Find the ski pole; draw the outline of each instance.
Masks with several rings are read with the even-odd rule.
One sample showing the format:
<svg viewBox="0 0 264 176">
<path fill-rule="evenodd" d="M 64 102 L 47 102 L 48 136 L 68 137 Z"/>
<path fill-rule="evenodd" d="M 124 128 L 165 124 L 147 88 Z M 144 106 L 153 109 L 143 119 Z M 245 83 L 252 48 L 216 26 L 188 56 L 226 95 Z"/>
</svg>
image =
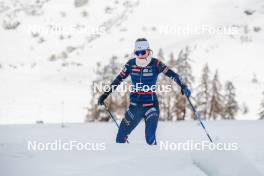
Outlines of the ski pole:
<svg viewBox="0 0 264 176">
<path fill-rule="evenodd" d="M 120 128 L 120 127 L 115 118 L 105 103 L 102 104 L 104 105 L 106 110 L 112 119 L 115 123 L 118 129 Z M 126 139 L 126 142 L 129 143 L 128 139 Z"/>
<path fill-rule="evenodd" d="M 187 99 L 192 109 L 194 114 L 196 117 L 196 119 L 198 119 L 201 125 L 205 132 L 211 143 L 213 143 L 212 139 L 211 138 L 204 125 L 202 122 L 202 121 L 199 114 L 196 110 L 191 101 L 189 97 L 186 96 Z"/>
</svg>

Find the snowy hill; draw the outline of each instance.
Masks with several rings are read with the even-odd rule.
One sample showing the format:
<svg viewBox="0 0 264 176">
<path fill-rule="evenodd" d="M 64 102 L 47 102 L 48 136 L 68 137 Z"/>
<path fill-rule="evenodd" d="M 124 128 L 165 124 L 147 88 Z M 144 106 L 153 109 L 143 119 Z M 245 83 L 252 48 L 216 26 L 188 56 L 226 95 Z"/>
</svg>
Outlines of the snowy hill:
<svg viewBox="0 0 264 176">
<path fill-rule="evenodd" d="M 25 0 L 0 1 L 0 20 L 2 24 L 0 31 L 1 40 L 0 45 L 0 79 L 2 83 L 0 87 L 0 123 L 30 123 L 43 119 L 47 122 L 83 122 L 90 97 L 90 86 L 94 76 L 93 71 L 97 61 L 104 62 L 113 55 L 122 57 L 132 52 L 134 40 L 139 37 L 143 36 L 149 39 L 155 55 L 159 48 L 163 48 L 167 56 L 172 52 L 176 53 L 187 44 L 192 48 L 192 55 L 194 72 L 198 81 L 201 68 L 207 61 L 212 70 L 219 69 L 221 81 L 229 80 L 233 81 L 237 89 L 239 104 L 246 104 L 249 108 L 249 113 L 245 115 L 239 115 L 239 119 L 256 119 L 259 105 L 261 100 L 261 93 L 264 89 L 262 59 L 264 55 L 263 46 L 264 41 L 263 34 L 264 25 L 263 21 L 264 9 L 264 2 L 257 0 L 204 0 L 200 1 L 190 0 L 178 1 L 162 0 L 134 0 L 130 1 L 120 0 L 103 0 L 99 1 L 91 0 L 80 7 L 75 7 L 74 1 L 50 0 L 31 1 Z M 234 29 L 234 31 L 216 35 L 205 32 L 197 33 L 193 31 L 185 33 L 178 31 L 189 29 L 200 29 L 206 26 L 213 29 L 219 26 L 228 29 Z M 259 82 L 254 85 L 251 81 L 255 73 Z"/>
<path fill-rule="evenodd" d="M 66 128 L 62 128 L 57 124 L 33 125 L 0 125 L 0 164 L 1 166 L 0 175 L 11 176 L 23 175 L 54 176 L 71 176 L 75 175 L 82 176 L 89 175 L 98 176 L 127 175 L 125 176 L 142 175 L 149 175 L 158 176 L 162 175 L 201 176 L 211 175 L 216 176 L 229 176 L 264 175 L 263 127 L 263 121 L 211 121 L 207 125 L 214 139 L 227 142 L 237 142 L 239 146 L 239 151 L 189 151 L 161 150 L 159 145 L 150 147 L 145 144 L 144 137 L 144 128 L 141 124 L 129 138 L 131 144 L 114 144 L 116 129 L 113 123 L 66 124 Z M 160 122 L 158 132 L 158 141 L 168 141 L 172 143 L 186 142 L 188 140 L 192 140 L 196 142 L 207 140 L 199 126 L 194 122 L 188 122 L 168 123 Z M 74 150 L 70 151 L 60 150 L 47 151 L 41 150 L 33 151 L 28 149 L 28 141 L 36 141 L 39 143 L 53 142 L 59 140 L 65 143 L 71 141 L 77 141 L 83 143 L 97 143 L 100 145 L 104 143 L 103 147 L 97 147 L 101 150 L 79 150 L 81 151 Z"/>
</svg>

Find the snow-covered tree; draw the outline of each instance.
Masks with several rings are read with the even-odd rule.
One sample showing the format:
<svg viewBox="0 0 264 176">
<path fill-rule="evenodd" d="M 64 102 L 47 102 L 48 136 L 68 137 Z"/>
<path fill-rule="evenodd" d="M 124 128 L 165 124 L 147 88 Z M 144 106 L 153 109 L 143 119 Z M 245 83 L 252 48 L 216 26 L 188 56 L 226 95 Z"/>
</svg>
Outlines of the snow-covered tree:
<svg viewBox="0 0 264 176">
<path fill-rule="evenodd" d="M 255 84 L 258 84 L 258 81 L 257 76 L 254 72 L 253 77 L 251 82 Z"/>
<path fill-rule="evenodd" d="M 111 81 L 118 75 L 120 71 L 121 65 L 118 61 L 118 58 L 115 56 L 113 56 L 107 65 L 103 66 L 99 63 L 98 62 L 97 67 L 95 71 L 96 77 L 96 78 L 93 82 L 92 89 L 91 93 L 92 91 L 90 106 L 88 109 L 88 112 L 86 120 L 89 121 L 94 120 L 103 121 L 107 121 L 110 119 L 108 115 L 103 108 L 98 106 L 97 104 L 99 96 L 102 95 L 103 91 L 102 90 L 94 89 L 95 84 L 99 85 L 101 84 L 103 88 L 106 85 L 110 85 Z M 125 110 L 128 103 L 128 99 L 127 97 L 128 95 L 123 92 L 115 92 L 115 91 L 107 98 L 106 102 L 110 110 L 114 109 L 117 114 L 123 113 L 124 109 Z"/>
<path fill-rule="evenodd" d="M 128 104 L 128 93 L 126 92 L 118 91 L 120 92 L 115 91 L 109 96 L 108 105 L 111 111 L 112 108 L 113 109 L 115 110 L 117 114 L 121 114 L 123 115 L 124 110 L 127 108 Z M 106 67 L 110 70 L 105 72 L 110 72 L 109 76 L 111 76 L 106 80 L 111 80 L 111 82 L 114 80 L 117 75 L 118 75 L 125 64 L 126 63 L 121 64 L 118 62 L 118 58 L 115 56 L 114 55 L 110 61 L 110 65 Z M 123 84 L 125 81 L 122 83 Z"/>
<path fill-rule="evenodd" d="M 180 51 L 177 59 L 175 65 L 176 63 L 176 69 L 177 73 L 181 76 L 182 80 L 185 84 L 191 88 L 192 86 L 192 84 L 195 80 L 194 76 L 192 74 L 192 68 L 191 63 L 192 61 L 190 57 L 191 50 L 190 49 L 187 45 L 185 48 Z"/>
<path fill-rule="evenodd" d="M 261 103 L 261 106 L 259 114 L 261 120 L 263 120 L 264 118 L 264 97 Z M 264 96 L 264 91 L 263 94 Z"/>
<path fill-rule="evenodd" d="M 224 102 L 224 108 L 223 117 L 226 119 L 234 119 L 236 114 L 238 111 L 239 107 L 237 102 L 235 98 L 236 98 L 236 95 L 235 88 L 232 82 L 231 81 L 227 81 L 225 85 L 225 89 Z"/>
<path fill-rule="evenodd" d="M 180 75 L 182 80 L 190 89 L 192 88 L 192 84 L 194 81 L 194 76 L 192 75 L 192 71 L 190 55 L 191 52 L 189 47 L 187 45 L 185 48 L 180 51 L 177 59 L 175 65 L 176 63 L 176 72 Z M 178 120 L 184 120 L 186 116 L 187 106 L 187 101 L 185 97 L 185 96 L 178 95 L 176 101 L 175 108 L 177 119 Z"/>
<path fill-rule="evenodd" d="M 97 121 L 102 121 L 102 119 L 107 119 L 107 115 L 106 112 L 97 105 L 98 99 L 101 94 L 102 93 L 98 91 L 100 90 L 94 89 L 94 85 L 99 85 L 102 81 L 102 76 L 101 78 L 102 72 L 102 68 L 103 70 L 101 63 L 97 63 L 95 73 L 97 77 L 93 82 L 90 88 L 91 92 L 91 98 L 89 106 L 87 109 L 88 109 L 88 112 L 86 116 L 86 120 L 87 122 L 92 121 L 99 120 Z"/>
<path fill-rule="evenodd" d="M 244 104 L 243 102 L 241 106 L 240 104 L 240 111 L 243 112 L 241 113 L 245 115 L 246 114 L 249 112 L 249 109 L 246 103 L 244 101 Z"/>
<path fill-rule="evenodd" d="M 209 118 L 217 119 L 217 118 L 222 116 L 223 112 L 223 95 L 221 93 L 221 88 L 222 88 L 221 84 L 219 80 L 219 76 L 218 71 L 216 71 L 214 77 L 212 81 L 212 90 L 211 94 L 210 107 Z"/>
<path fill-rule="evenodd" d="M 162 61 L 166 61 L 165 60 L 164 52 L 162 48 L 160 48 L 157 55 L 158 55 L 158 59 Z"/>
<path fill-rule="evenodd" d="M 81 7 L 87 4 L 88 2 L 88 0 L 75 0 L 74 3 L 75 7 Z"/>
<path fill-rule="evenodd" d="M 164 75 L 160 77 L 159 82 L 160 85 L 165 86 L 170 85 L 172 89 L 171 91 L 167 92 L 168 91 L 164 92 L 164 91 L 159 93 L 158 96 L 159 94 L 160 112 L 162 121 L 163 120 L 169 120 L 167 121 L 175 120 L 176 114 L 174 113 L 175 105 L 177 94 L 175 90 L 177 90 L 177 86 L 174 81 Z M 175 70 L 176 65 L 176 61 L 174 56 L 172 52 L 169 57 L 168 63 L 167 61 L 166 64 L 170 69 Z"/>
<path fill-rule="evenodd" d="M 197 107 L 199 114 L 200 112 L 201 118 L 207 119 L 205 118 L 209 118 L 210 106 L 210 102 L 211 94 L 210 90 L 211 90 L 210 70 L 208 64 L 207 64 L 203 67 L 202 72 L 202 74 L 200 82 L 197 89 L 196 102 Z"/>
</svg>

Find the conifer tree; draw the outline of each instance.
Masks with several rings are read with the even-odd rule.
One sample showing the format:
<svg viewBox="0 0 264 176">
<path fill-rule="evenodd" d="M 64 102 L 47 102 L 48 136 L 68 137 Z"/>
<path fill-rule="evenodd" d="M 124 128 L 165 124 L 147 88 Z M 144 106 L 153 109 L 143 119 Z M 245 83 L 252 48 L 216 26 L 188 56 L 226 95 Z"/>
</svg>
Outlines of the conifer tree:
<svg viewBox="0 0 264 176">
<path fill-rule="evenodd" d="M 203 119 L 209 118 L 210 104 L 209 105 L 211 94 L 210 90 L 211 90 L 210 70 L 208 64 L 206 64 L 203 68 L 202 70 L 202 74 L 200 82 L 197 89 L 196 102 L 198 111 Z"/>
<path fill-rule="evenodd" d="M 96 78 L 93 82 L 93 84 L 91 90 L 91 97 L 90 107 L 88 108 L 88 112 L 86 120 L 89 121 L 95 121 L 93 120 L 102 121 L 109 121 L 110 119 L 108 115 L 103 108 L 97 105 L 99 96 L 102 95 L 103 91 L 106 91 L 104 90 L 99 90 L 94 88 L 95 85 L 102 85 L 101 88 L 107 86 L 109 86 L 113 80 L 118 75 L 120 71 L 121 65 L 118 61 L 118 57 L 114 56 L 112 58 L 111 56 L 109 63 L 104 66 L 102 66 L 99 62 L 95 71 L 96 77 Z M 114 110 L 118 114 L 122 114 L 124 110 L 127 105 L 127 100 L 125 96 L 124 92 L 117 92 L 113 91 L 109 97 L 107 98 L 106 102 L 110 110 Z"/>
<path fill-rule="evenodd" d="M 239 108 L 238 105 L 238 104 L 235 98 L 236 98 L 235 88 L 232 82 L 231 81 L 227 81 L 225 85 L 225 89 L 224 102 L 225 105 L 224 110 L 224 114 L 223 114 L 225 119 L 234 119 L 236 114 L 237 113 Z"/>
<path fill-rule="evenodd" d="M 165 60 L 164 52 L 162 48 L 160 48 L 157 55 L 158 55 L 158 59 L 164 62 Z"/>
<path fill-rule="evenodd" d="M 194 76 L 192 75 L 192 71 L 190 55 L 191 52 L 189 47 L 187 45 L 185 48 L 181 50 L 176 61 L 176 71 L 180 76 L 183 83 L 187 85 L 190 89 L 192 88 L 192 84 L 194 81 Z M 187 102 L 186 97 L 179 94 L 177 97 L 175 105 L 175 111 L 177 118 L 177 120 L 185 120 L 186 115 L 187 111 Z"/>
<path fill-rule="evenodd" d="M 261 120 L 263 120 L 264 118 L 264 97 L 261 103 L 261 106 L 259 114 Z M 264 96 L 264 91 L 263 94 Z"/>
<path fill-rule="evenodd" d="M 163 90 L 164 91 L 160 92 L 159 93 L 160 111 L 162 120 L 170 121 L 175 120 L 176 120 L 175 108 L 174 104 L 175 106 L 177 95 L 177 91 L 176 93 L 177 88 L 177 84 L 171 79 L 163 75 L 162 75 L 159 80 L 159 83 L 161 87 Z M 175 70 L 176 68 L 176 61 L 174 56 L 172 52 L 169 57 L 168 63 L 167 61 L 166 64 L 170 69 Z M 167 87 L 169 86 L 169 88 L 167 91 Z"/>
<path fill-rule="evenodd" d="M 217 119 L 217 118 L 222 116 L 223 112 L 223 95 L 221 93 L 221 88 L 222 88 L 221 84 L 219 80 L 218 71 L 216 71 L 214 77 L 212 81 L 212 93 L 211 97 L 210 106 L 209 118 Z"/>
</svg>

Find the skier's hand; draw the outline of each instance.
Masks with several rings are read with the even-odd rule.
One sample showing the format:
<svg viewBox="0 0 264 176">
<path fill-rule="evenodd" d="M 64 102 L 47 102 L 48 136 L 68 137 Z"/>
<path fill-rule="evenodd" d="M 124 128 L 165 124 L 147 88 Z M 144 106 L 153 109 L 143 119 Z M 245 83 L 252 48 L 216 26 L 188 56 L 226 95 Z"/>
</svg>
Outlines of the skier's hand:
<svg viewBox="0 0 264 176">
<path fill-rule="evenodd" d="M 108 97 L 109 93 L 106 92 L 100 96 L 98 100 L 98 105 L 103 105 L 106 98 Z"/>
<path fill-rule="evenodd" d="M 182 95 L 186 95 L 184 96 L 189 97 L 191 96 L 191 92 L 189 88 L 184 84 L 181 86 L 181 91 Z"/>
</svg>

